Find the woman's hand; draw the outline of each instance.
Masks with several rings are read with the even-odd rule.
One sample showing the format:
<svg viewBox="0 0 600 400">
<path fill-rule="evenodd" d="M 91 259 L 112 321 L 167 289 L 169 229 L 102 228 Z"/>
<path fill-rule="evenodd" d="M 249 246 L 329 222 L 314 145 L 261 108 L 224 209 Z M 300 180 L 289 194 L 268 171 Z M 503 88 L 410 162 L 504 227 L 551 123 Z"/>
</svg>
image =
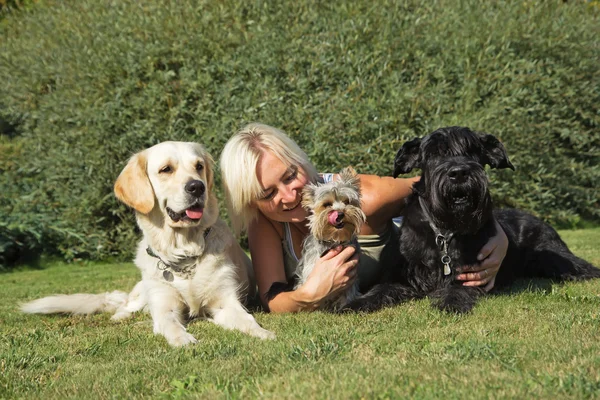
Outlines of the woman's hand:
<svg viewBox="0 0 600 400">
<path fill-rule="evenodd" d="M 303 285 L 297 290 L 302 292 L 302 297 L 312 304 L 314 308 L 318 308 L 319 304 L 328 297 L 334 294 L 344 290 L 354 283 L 357 275 L 358 254 L 354 246 L 349 246 L 345 248 L 339 246 L 329 251 L 317 261 L 311 273 Z"/>
<path fill-rule="evenodd" d="M 473 265 L 459 268 L 460 273 L 455 279 L 464 281 L 463 286 L 481 286 L 485 285 L 484 290 L 489 291 L 494 287 L 495 279 L 508 249 L 508 238 L 500 225 L 495 221 L 497 234 L 489 240 L 480 251 L 477 258 L 480 263 Z"/>
</svg>

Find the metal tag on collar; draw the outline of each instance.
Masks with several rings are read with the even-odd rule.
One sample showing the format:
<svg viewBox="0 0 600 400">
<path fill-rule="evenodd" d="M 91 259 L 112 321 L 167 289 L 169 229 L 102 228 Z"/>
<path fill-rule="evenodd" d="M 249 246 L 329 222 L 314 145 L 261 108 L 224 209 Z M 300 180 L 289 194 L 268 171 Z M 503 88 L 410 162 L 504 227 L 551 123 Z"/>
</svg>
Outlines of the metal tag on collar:
<svg viewBox="0 0 600 400">
<path fill-rule="evenodd" d="M 444 275 L 447 276 L 451 274 L 451 270 L 450 265 L 451 259 L 449 255 L 446 254 L 442 256 L 441 260 L 444 265 Z"/>
<path fill-rule="evenodd" d="M 451 270 L 450 266 L 451 260 L 447 250 L 448 246 L 448 242 L 445 236 L 438 234 L 436 237 L 436 243 L 442 250 L 442 254 L 441 261 L 444 266 L 444 276 L 447 276 L 451 274 Z"/>
<path fill-rule="evenodd" d="M 168 270 L 164 270 L 163 273 L 163 277 L 166 281 L 171 282 L 173 282 L 174 278 L 173 274 Z"/>
</svg>

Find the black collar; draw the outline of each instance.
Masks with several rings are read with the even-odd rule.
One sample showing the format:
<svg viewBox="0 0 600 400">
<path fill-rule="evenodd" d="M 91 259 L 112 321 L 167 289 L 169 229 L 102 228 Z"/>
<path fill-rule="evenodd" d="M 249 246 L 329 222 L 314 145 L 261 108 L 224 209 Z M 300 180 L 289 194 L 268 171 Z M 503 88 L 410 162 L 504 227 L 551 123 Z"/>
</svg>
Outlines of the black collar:
<svg viewBox="0 0 600 400">
<path fill-rule="evenodd" d="M 330 241 L 320 241 L 320 243 L 328 247 L 327 248 L 327 249 L 321 253 L 320 257 L 322 257 L 335 247 L 340 246 L 344 247 L 344 248 L 353 243 L 352 239 L 349 241 L 342 242 Z"/>
</svg>

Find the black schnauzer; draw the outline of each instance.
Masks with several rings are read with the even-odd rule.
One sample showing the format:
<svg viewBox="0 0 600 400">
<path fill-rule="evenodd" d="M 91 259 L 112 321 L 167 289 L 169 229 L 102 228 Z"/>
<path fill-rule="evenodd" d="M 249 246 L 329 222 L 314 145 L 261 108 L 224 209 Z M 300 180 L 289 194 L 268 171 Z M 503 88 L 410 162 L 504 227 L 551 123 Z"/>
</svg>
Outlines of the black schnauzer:
<svg viewBox="0 0 600 400">
<path fill-rule="evenodd" d="M 459 313 L 470 311 L 479 297 L 486 292 L 481 288 L 464 286 L 455 279 L 456 267 L 476 264 L 478 252 L 496 232 L 494 217 L 508 236 L 509 247 L 495 281 L 495 288 L 505 287 L 518 278 L 539 277 L 560 280 L 580 280 L 600 277 L 600 269 L 574 255 L 551 226 L 522 211 L 511 209 L 493 210 L 484 166 L 514 169 L 502 144 L 493 135 L 477 133 L 462 127 L 441 128 L 421 139 L 417 138 L 405 143 L 396 155 L 394 177 L 417 168 L 422 169 L 421 180 L 413 185 L 413 194 L 408 198 L 403 214 L 404 218 L 400 231 L 399 260 L 397 251 L 394 260 L 381 260 L 394 266 L 380 284 L 348 305 L 348 309 L 369 311 L 415 298 L 431 297 L 438 309 Z"/>
</svg>

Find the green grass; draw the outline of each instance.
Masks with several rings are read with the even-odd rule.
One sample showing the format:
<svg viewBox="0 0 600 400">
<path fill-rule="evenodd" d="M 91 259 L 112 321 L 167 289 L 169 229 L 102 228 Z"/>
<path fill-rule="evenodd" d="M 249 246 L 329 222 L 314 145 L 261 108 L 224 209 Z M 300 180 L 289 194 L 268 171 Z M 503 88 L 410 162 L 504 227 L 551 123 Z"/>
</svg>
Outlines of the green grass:
<svg viewBox="0 0 600 400">
<path fill-rule="evenodd" d="M 96 292 L 117 289 L 129 290 L 138 278 L 137 270 L 132 264 L 75 264 L 49 263 L 40 270 L 26 269 L 3 274 L 0 287 L 0 398 L 229 398 L 446 398 L 596 398 L 600 396 L 600 282 L 553 284 L 545 281 L 521 282 L 515 294 L 484 298 L 470 315 L 457 317 L 443 314 L 430 308 L 427 301 L 416 301 L 369 315 L 331 315 L 319 312 L 296 315 L 255 314 L 259 323 L 277 334 L 276 341 L 261 341 L 236 332 L 225 331 L 206 321 L 194 321 L 188 328 L 199 340 L 199 344 L 183 349 L 170 348 L 162 337 L 153 335 L 150 316 L 143 313 L 126 322 L 113 324 L 107 314 L 82 317 L 22 315 L 16 309 L 20 302 L 53 293 Z M 600 228 L 560 232 L 575 253 L 600 266 Z"/>
</svg>

